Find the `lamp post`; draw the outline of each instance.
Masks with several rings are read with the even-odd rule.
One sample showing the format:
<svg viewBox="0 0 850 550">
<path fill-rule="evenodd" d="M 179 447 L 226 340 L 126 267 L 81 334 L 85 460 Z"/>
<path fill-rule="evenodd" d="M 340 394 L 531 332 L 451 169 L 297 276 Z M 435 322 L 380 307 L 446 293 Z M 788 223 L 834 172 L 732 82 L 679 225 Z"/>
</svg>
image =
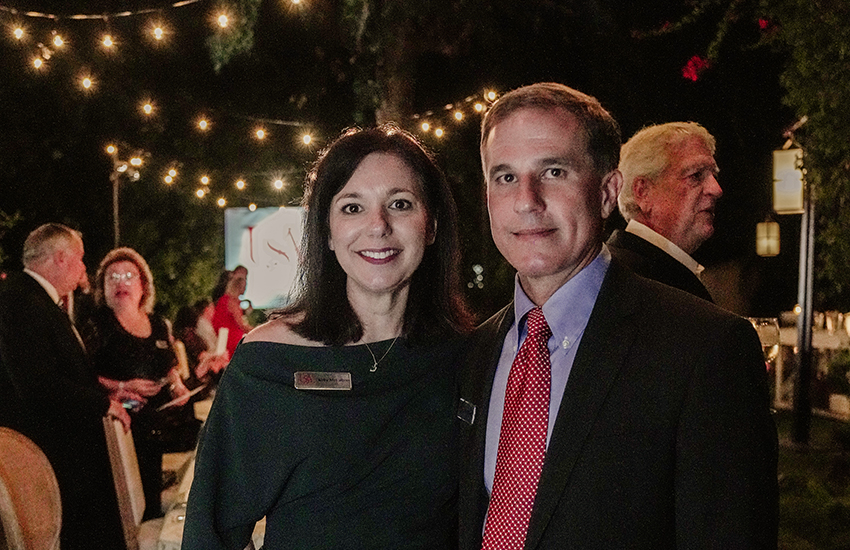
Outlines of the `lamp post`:
<svg viewBox="0 0 850 550">
<path fill-rule="evenodd" d="M 137 181 L 140 177 L 139 169 L 142 164 L 142 158 L 141 154 L 136 154 L 128 160 L 120 160 L 117 147 L 113 145 L 108 145 L 107 150 L 113 161 L 113 168 L 109 178 L 112 185 L 113 197 L 113 217 L 114 247 L 118 248 L 120 240 L 119 203 L 119 185 L 122 176 L 126 176 L 132 181 Z"/>
<path fill-rule="evenodd" d="M 803 153 L 801 149 L 791 147 L 796 145 L 793 136 L 794 132 L 806 123 L 808 119 L 804 116 L 795 123 L 785 134 L 788 139 L 781 151 L 774 151 L 774 208 L 778 214 L 791 214 L 802 213 L 801 226 L 798 287 L 798 303 L 801 309 L 797 319 L 797 382 L 794 389 L 792 439 L 795 444 L 802 446 L 808 446 L 812 416 L 810 392 L 812 369 L 813 272 L 815 239 L 814 228 L 815 214 L 814 195 L 810 185 L 806 180 L 803 165 Z"/>
</svg>

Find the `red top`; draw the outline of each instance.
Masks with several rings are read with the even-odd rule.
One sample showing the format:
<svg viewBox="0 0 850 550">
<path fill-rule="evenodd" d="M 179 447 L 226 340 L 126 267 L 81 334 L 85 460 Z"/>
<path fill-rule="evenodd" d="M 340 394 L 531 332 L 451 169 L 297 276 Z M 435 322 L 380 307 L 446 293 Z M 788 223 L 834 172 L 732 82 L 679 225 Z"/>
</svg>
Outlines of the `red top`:
<svg viewBox="0 0 850 550">
<path fill-rule="evenodd" d="M 245 333 L 242 329 L 239 320 L 234 317 L 231 311 L 231 303 L 235 301 L 237 308 L 241 311 L 238 298 L 234 298 L 225 294 L 216 303 L 213 317 L 212 324 L 216 332 L 222 327 L 228 328 L 227 349 L 231 357 L 239 342 Z"/>
</svg>

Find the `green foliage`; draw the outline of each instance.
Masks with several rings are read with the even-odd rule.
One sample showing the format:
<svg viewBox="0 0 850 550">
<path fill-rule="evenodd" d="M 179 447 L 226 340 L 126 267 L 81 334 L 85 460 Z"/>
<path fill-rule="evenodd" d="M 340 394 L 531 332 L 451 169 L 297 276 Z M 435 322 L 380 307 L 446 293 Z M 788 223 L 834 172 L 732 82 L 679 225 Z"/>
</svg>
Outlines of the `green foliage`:
<svg viewBox="0 0 850 550">
<path fill-rule="evenodd" d="M 840 444 L 837 434 L 848 429 L 847 423 L 815 417 L 812 424 L 812 439 L 811 448 L 807 450 L 796 450 L 782 445 L 779 454 L 780 518 L 779 549 L 784 550 L 834 549 L 850 548 L 850 448 Z M 781 412 L 776 416 L 781 443 L 789 440 L 792 422 L 791 413 Z"/>
<path fill-rule="evenodd" d="M 122 191 L 122 246 L 129 246 L 137 250 L 148 262 L 154 275 L 157 296 L 156 303 L 158 312 L 171 318 L 181 306 L 191 304 L 202 298 L 209 298 L 213 287 L 223 267 L 224 247 L 223 210 L 199 202 L 181 192 L 150 193 L 148 186 L 157 182 L 148 183 L 143 179 L 126 186 Z"/>
<path fill-rule="evenodd" d="M 829 363 L 827 373 L 827 381 L 830 387 L 830 393 L 838 393 L 846 395 L 850 395 L 850 378 L 847 377 L 850 375 L 850 350 L 841 350 L 834 355 Z"/>
<path fill-rule="evenodd" d="M 850 46 L 850 5 L 842 0 L 761 0 L 763 12 L 777 25 L 769 41 L 787 53 L 790 59 L 780 79 L 786 92 L 784 100 L 800 117 L 808 116 L 808 123 L 794 136 L 806 153 L 807 178 L 815 190 L 817 223 L 817 238 L 816 305 L 828 309 L 850 310 L 850 212 L 847 207 L 850 203 L 850 141 L 846 138 L 850 127 Z"/>
<path fill-rule="evenodd" d="M 216 74 L 236 55 L 250 51 L 254 44 L 254 26 L 256 22 L 260 5 L 262 0 L 241 0 L 232 4 L 232 8 L 237 12 L 230 16 L 232 22 L 227 29 L 227 32 L 222 31 L 208 38 L 207 44 Z"/>
</svg>

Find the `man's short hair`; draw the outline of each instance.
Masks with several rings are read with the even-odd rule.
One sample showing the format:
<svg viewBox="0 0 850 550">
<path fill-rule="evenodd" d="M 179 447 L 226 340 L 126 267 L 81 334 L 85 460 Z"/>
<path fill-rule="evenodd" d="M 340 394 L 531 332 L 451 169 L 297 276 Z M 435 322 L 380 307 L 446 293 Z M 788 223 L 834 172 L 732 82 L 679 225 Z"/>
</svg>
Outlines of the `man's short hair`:
<svg viewBox="0 0 850 550">
<path fill-rule="evenodd" d="M 58 250 L 69 247 L 73 243 L 83 238 L 81 233 L 64 225 L 56 223 L 48 223 L 40 226 L 30 233 L 24 242 L 22 260 L 24 267 L 29 268 L 35 265 Z"/>
<path fill-rule="evenodd" d="M 488 111 L 482 121 L 481 138 L 480 146 L 482 153 L 489 134 L 494 127 L 515 112 L 525 108 L 535 108 L 547 110 L 560 109 L 571 114 L 577 118 L 584 131 L 587 141 L 588 149 L 594 161 L 595 168 L 600 177 L 618 168 L 621 142 L 621 135 L 619 126 L 609 112 L 605 110 L 597 99 L 565 85 L 551 82 L 533 84 L 512 91 L 499 98 Z"/>
<path fill-rule="evenodd" d="M 653 182 L 660 177 L 670 164 L 670 154 L 683 143 L 694 138 L 700 139 L 713 156 L 716 150 L 716 139 L 700 124 L 693 122 L 671 122 L 644 127 L 633 136 L 622 146 L 619 167 L 624 179 L 623 185 L 618 198 L 619 210 L 626 221 L 631 220 L 640 210 L 634 198 L 633 184 L 636 178 L 641 177 Z"/>
</svg>

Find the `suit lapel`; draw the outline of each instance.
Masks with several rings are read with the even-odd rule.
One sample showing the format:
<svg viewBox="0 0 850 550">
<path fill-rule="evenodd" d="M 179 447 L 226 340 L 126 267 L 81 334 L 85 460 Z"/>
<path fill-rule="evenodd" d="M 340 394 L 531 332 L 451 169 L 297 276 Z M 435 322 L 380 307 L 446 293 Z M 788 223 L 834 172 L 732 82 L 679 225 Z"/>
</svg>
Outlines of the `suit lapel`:
<svg viewBox="0 0 850 550">
<path fill-rule="evenodd" d="M 635 328 L 628 318 L 638 305 L 639 300 L 634 292 L 630 292 L 627 269 L 612 261 L 580 344 L 567 384 L 552 434 L 539 484 L 525 547 L 529 549 L 536 547 L 567 484 L 582 448 L 609 391 L 616 378 L 635 335 Z"/>
<path fill-rule="evenodd" d="M 466 452 L 465 473 L 461 479 L 460 504 L 460 548 L 480 548 L 483 524 L 488 502 L 483 475 L 489 405 L 495 373 L 505 337 L 513 322 L 514 314 L 514 305 L 513 301 L 476 330 L 466 363 L 466 371 L 462 379 L 460 397 L 476 407 L 474 423 L 470 426 L 466 426 L 464 444 Z"/>
<path fill-rule="evenodd" d="M 63 356 L 73 357 L 72 365 L 88 368 L 88 361 L 85 348 L 68 315 L 52 299 L 48 293 L 34 278 L 24 274 L 22 278 L 23 284 L 27 285 L 29 293 L 42 312 L 45 318 L 55 329 L 57 333 L 56 342 L 64 349 Z M 74 376 L 79 379 L 87 379 L 90 374 L 87 370 L 75 369 Z"/>
</svg>

